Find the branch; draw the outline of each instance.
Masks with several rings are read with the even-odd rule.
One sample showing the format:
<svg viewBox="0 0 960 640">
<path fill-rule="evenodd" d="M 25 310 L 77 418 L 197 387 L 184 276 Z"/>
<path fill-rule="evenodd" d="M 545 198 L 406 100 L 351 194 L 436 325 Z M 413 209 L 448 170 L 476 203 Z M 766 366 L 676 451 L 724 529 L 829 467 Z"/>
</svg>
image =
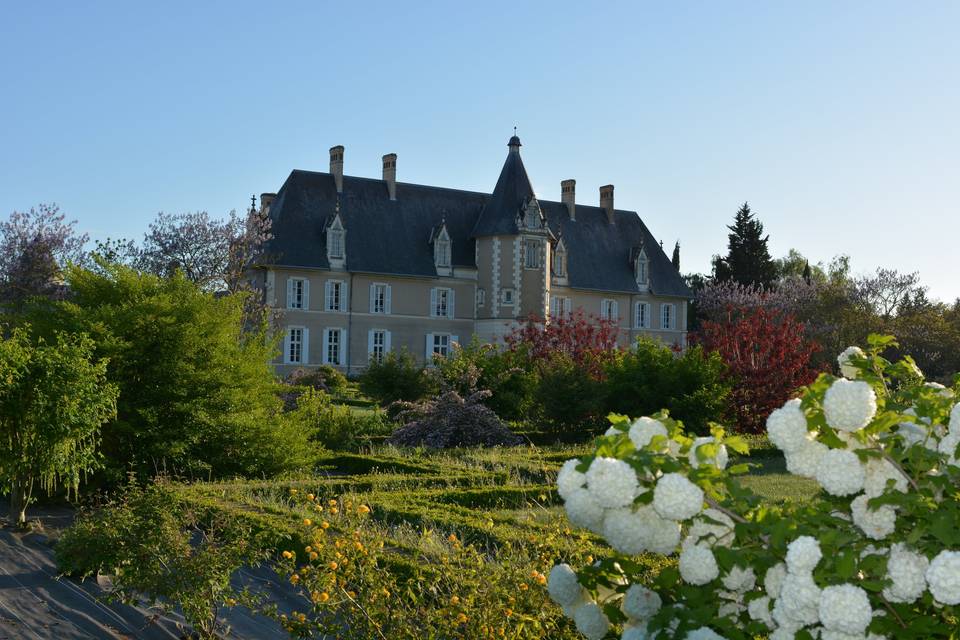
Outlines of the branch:
<svg viewBox="0 0 960 640">
<path fill-rule="evenodd" d="M 713 499 L 708 496 L 705 498 L 708 505 L 730 517 L 732 519 L 737 522 L 744 523 L 748 523 L 747 520 L 738 514 L 722 506 Z"/>
<path fill-rule="evenodd" d="M 878 595 L 886 607 L 895 618 L 902 628 L 907 629 L 908 625 L 904 621 L 897 613 L 890 603 L 886 599 L 882 594 Z"/>
<path fill-rule="evenodd" d="M 908 481 L 915 491 L 919 492 L 920 488 L 915 480 L 888 454 L 885 451 L 883 454 L 883 458 L 895 467 Z"/>
</svg>

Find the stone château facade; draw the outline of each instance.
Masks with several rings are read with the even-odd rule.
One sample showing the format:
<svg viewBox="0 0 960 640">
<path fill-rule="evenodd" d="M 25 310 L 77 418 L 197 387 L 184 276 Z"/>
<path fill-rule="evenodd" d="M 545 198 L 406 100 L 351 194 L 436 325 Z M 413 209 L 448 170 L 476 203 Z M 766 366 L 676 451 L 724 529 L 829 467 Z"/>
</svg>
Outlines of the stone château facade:
<svg viewBox="0 0 960 640">
<path fill-rule="evenodd" d="M 382 180 L 343 175 L 344 147 L 330 149 L 330 173 L 294 170 L 277 194 L 262 194 L 261 205 L 271 218 L 273 238 L 254 274 L 270 306 L 282 311 L 284 338 L 277 369 L 282 375 L 295 368 L 330 364 L 352 374 L 387 352 L 404 348 L 426 361 L 477 335 L 481 341 L 496 342 L 531 315 L 549 319 L 579 309 L 587 315 L 614 319 L 620 327 L 619 343 L 627 345 L 644 333 L 670 344 L 685 345 L 689 290 L 637 213 L 614 208 L 614 186 L 601 186 L 599 207 L 576 203 L 574 179 L 561 182 L 561 203 L 537 199 L 520 156 L 521 141 L 515 136 L 509 140 L 507 157 L 492 194 L 396 182 L 396 154 L 384 155 Z"/>
</svg>

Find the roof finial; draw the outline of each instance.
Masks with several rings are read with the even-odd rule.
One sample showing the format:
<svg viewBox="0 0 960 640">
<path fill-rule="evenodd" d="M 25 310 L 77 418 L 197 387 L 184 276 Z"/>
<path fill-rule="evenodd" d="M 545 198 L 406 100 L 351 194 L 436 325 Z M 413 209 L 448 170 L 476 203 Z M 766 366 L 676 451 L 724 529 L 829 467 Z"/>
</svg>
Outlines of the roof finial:
<svg viewBox="0 0 960 640">
<path fill-rule="evenodd" d="M 255 194 L 251 194 L 251 210 L 256 211 L 256 198 Z"/>
<path fill-rule="evenodd" d="M 514 131 L 514 136 L 518 135 L 517 134 L 517 127 L 516 125 L 513 127 Z"/>
</svg>

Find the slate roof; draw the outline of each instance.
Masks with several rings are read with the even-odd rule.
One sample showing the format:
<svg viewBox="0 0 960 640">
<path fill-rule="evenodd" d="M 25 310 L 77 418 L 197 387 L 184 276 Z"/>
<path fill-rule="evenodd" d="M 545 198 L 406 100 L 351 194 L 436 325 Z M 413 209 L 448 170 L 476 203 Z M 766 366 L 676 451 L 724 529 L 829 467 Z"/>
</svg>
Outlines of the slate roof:
<svg viewBox="0 0 960 640">
<path fill-rule="evenodd" d="M 452 265 L 475 268 L 475 237 L 490 235 L 510 235 L 516 233 L 516 219 L 522 204 L 534 194 L 519 154 L 519 143 L 515 154 L 511 149 L 492 194 L 397 182 L 395 202 L 390 200 L 383 180 L 343 176 L 343 193 L 339 195 L 339 210 L 346 233 L 346 264 L 348 271 L 431 277 L 437 275 L 430 241 L 432 232 L 444 219 L 452 242 Z M 568 254 L 568 285 L 574 288 L 625 293 L 639 293 L 630 259 L 632 250 L 644 246 L 649 262 L 649 292 L 658 295 L 692 298 L 691 292 L 636 212 L 615 210 L 615 224 L 609 224 L 605 211 L 599 207 L 576 205 L 576 220 L 571 222 L 564 203 L 538 200 L 553 235 L 563 238 Z M 338 200 L 333 176 L 327 173 L 293 170 L 270 207 L 273 238 L 265 249 L 271 265 L 328 269 L 324 226 L 337 210 Z"/>
</svg>

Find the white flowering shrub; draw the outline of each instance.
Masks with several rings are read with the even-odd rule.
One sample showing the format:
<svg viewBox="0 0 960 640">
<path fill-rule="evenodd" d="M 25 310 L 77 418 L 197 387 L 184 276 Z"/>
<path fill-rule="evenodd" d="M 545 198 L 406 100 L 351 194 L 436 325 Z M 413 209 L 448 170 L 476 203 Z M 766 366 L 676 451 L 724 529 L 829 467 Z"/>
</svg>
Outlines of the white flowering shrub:
<svg viewBox="0 0 960 640">
<path fill-rule="evenodd" d="M 561 564 L 549 575 L 549 593 L 586 638 L 634 640 L 720 638 L 743 640 L 854 640 L 960 638 L 960 403 L 952 390 L 926 382 L 910 358 L 892 364 L 879 354 L 896 343 L 889 337 L 871 336 L 869 349 L 849 348 L 838 360 L 844 378 L 825 374 L 768 417 L 768 439 L 783 452 L 790 473 L 815 479 L 822 490 L 809 501 L 774 505 L 764 502 L 737 481 L 751 466 L 729 459 L 731 453 L 748 454 L 745 441 L 712 424 L 710 438 L 691 439 L 666 412 L 632 421 L 625 416 L 610 415 L 611 429 L 596 442 L 594 454 L 564 464 L 557 481 L 570 521 L 603 537 L 612 549 L 610 556 L 579 570 Z M 676 562 L 643 585 L 636 555 L 647 552 L 676 557 Z"/>
</svg>

